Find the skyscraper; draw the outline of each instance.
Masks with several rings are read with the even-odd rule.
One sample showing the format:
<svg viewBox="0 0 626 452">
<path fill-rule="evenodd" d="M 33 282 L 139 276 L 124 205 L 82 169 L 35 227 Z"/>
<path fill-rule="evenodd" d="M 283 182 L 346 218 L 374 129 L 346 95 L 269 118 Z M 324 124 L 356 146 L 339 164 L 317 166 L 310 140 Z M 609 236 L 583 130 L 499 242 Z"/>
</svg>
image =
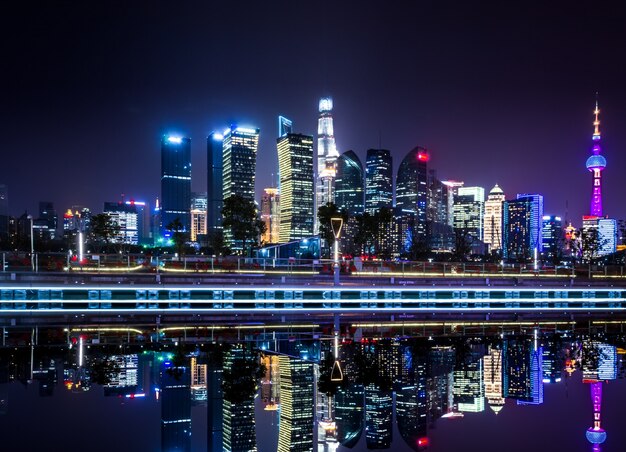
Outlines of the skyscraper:
<svg viewBox="0 0 626 452">
<path fill-rule="evenodd" d="M 191 180 L 191 138 L 168 135 L 164 135 L 161 142 L 161 230 L 164 234 L 169 224 L 179 218 L 184 231 L 190 231 Z"/>
<path fill-rule="evenodd" d="M 313 417 L 314 395 L 314 380 L 313 363 L 282 355 L 279 357 L 280 377 L 280 402 L 281 400 L 278 452 L 305 452 L 313 450 Z"/>
<path fill-rule="evenodd" d="M 191 407 L 190 384 L 190 370 L 187 366 L 173 368 L 171 362 L 165 361 L 161 369 L 161 448 L 163 452 L 172 451 L 183 451 L 187 452 L 191 450 Z"/>
<path fill-rule="evenodd" d="M 363 166 L 357 154 L 354 151 L 350 150 L 341 154 L 338 158 L 336 162 L 335 199 L 335 203 L 340 210 L 348 211 L 352 216 L 362 214 L 364 210 L 364 186 L 365 182 Z"/>
<path fill-rule="evenodd" d="M 475 352 L 470 355 L 470 362 L 464 362 L 454 372 L 453 378 L 454 378 L 453 388 L 454 402 L 460 412 L 482 412 L 485 408 L 484 378 L 483 367 L 483 361 Z"/>
<path fill-rule="evenodd" d="M 365 432 L 367 449 L 385 449 L 390 448 L 393 436 L 392 413 L 392 395 L 391 391 L 384 391 L 374 384 L 370 384 L 365 387 Z"/>
<path fill-rule="evenodd" d="M 401 212 L 405 212 L 414 216 L 414 228 L 413 232 L 416 236 L 424 238 L 426 235 L 426 230 L 428 195 L 428 171 L 427 164 L 430 157 L 428 151 L 421 146 L 417 146 L 406 155 L 400 164 L 397 175 L 396 184 L 396 208 Z"/>
<path fill-rule="evenodd" d="M 337 168 L 335 184 L 335 203 L 341 211 L 345 211 L 349 213 L 348 221 L 343 228 L 341 240 L 341 249 L 343 253 L 356 254 L 354 239 L 356 228 L 356 216 L 364 213 L 364 191 L 365 183 L 363 166 L 357 154 L 350 150 L 345 152 L 340 155 L 336 162 Z"/>
<path fill-rule="evenodd" d="M 336 160 L 339 155 L 336 146 L 335 140 L 332 114 L 333 104 L 332 97 L 320 98 L 319 105 L 317 152 L 316 176 L 315 189 L 316 198 L 315 205 L 315 232 L 317 232 L 317 209 L 329 203 L 334 203 L 334 184 L 336 172 Z"/>
<path fill-rule="evenodd" d="M 593 446 L 593 452 L 600 452 L 600 445 L 606 441 L 607 435 L 606 431 L 602 428 L 601 423 L 602 386 L 603 382 L 601 381 L 595 381 L 590 384 L 590 392 L 593 409 L 593 426 L 587 429 L 585 434 L 587 439 Z"/>
<path fill-rule="evenodd" d="M 375 214 L 380 208 L 391 208 L 393 200 L 392 158 L 390 151 L 382 149 L 371 149 L 367 150 L 366 169 L 365 198 L 365 211 L 371 214 Z"/>
<path fill-rule="evenodd" d="M 454 198 L 453 213 L 453 220 L 454 228 L 461 231 L 477 240 L 483 241 L 484 196 L 484 189 L 481 187 L 458 187 L 457 194 Z"/>
<path fill-rule="evenodd" d="M 207 207 L 208 203 L 207 198 L 207 193 L 192 193 L 191 216 L 191 229 L 190 240 L 193 242 L 199 242 L 205 239 L 207 232 Z"/>
<path fill-rule="evenodd" d="M 225 131 L 223 140 L 222 171 L 222 193 L 224 201 L 235 194 L 253 203 L 255 198 L 255 183 L 256 161 L 259 137 L 259 129 L 254 129 L 232 126 Z M 225 241 L 231 249 L 241 249 L 242 245 L 235 242 L 229 229 L 224 229 L 224 235 Z"/>
<path fill-rule="evenodd" d="M 207 137 L 207 233 L 213 233 L 218 230 L 222 230 L 222 219 L 221 212 L 223 205 L 223 179 L 222 175 L 223 165 L 223 134 L 214 132 Z"/>
<path fill-rule="evenodd" d="M 305 135 L 289 133 L 277 139 L 277 144 L 281 191 L 280 208 L 280 224 L 279 241 L 282 243 L 312 237 L 314 230 L 314 197 L 313 150 L 313 137 Z"/>
<path fill-rule="evenodd" d="M 542 238 L 543 196 L 539 195 L 527 195 L 519 194 L 516 200 L 508 200 L 503 203 L 503 236 L 504 240 L 503 247 L 503 257 L 506 259 L 514 259 L 523 260 L 532 258 L 535 248 L 539 254 L 542 250 Z"/>
<path fill-rule="evenodd" d="M 266 227 L 265 232 L 262 234 L 261 241 L 266 244 L 275 243 L 279 243 L 280 219 L 280 194 L 278 188 L 265 188 L 261 198 L 261 219 Z"/>
<path fill-rule="evenodd" d="M 553 262 L 559 259 L 562 253 L 563 243 L 563 227 L 561 217 L 552 215 L 544 215 L 542 219 L 542 245 L 545 258 Z"/>
<path fill-rule="evenodd" d="M 502 350 L 492 348 L 489 354 L 483 357 L 484 385 L 484 394 L 487 400 L 487 403 L 496 415 L 502 410 L 505 404 L 505 400 L 503 396 L 502 368 L 503 360 Z"/>
<path fill-rule="evenodd" d="M 292 133 L 292 121 L 285 117 L 279 115 L 278 120 L 279 128 L 278 137 L 282 137 L 288 134 Z"/>
<path fill-rule="evenodd" d="M 135 245 L 139 244 L 139 217 L 135 203 L 129 204 L 121 202 L 105 202 L 103 212 L 109 215 L 113 223 L 120 227 L 113 239 L 114 242 Z"/>
<path fill-rule="evenodd" d="M 489 194 L 485 202 L 484 229 L 483 240 L 485 244 L 489 246 L 489 251 L 497 250 L 501 250 L 503 245 L 502 225 L 503 215 L 503 203 L 505 200 L 505 195 L 502 189 L 496 184 L 489 193 Z"/>
<path fill-rule="evenodd" d="M 595 119 L 593 124 L 594 126 L 594 132 L 592 136 L 593 143 L 592 154 L 586 161 L 586 166 L 589 171 L 593 173 L 592 184 L 592 194 L 590 212 L 590 216 L 603 217 L 602 199 L 602 180 L 601 173 L 606 166 L 606 159 L 600 154 L 601 150 L 600 144 L 601 136 L 599 128 L 600 123 L 599 118 L 600 111 L 598 107 L 598 102 L 596 99 L 596 106 L 594 111 Z"/>
</svg>

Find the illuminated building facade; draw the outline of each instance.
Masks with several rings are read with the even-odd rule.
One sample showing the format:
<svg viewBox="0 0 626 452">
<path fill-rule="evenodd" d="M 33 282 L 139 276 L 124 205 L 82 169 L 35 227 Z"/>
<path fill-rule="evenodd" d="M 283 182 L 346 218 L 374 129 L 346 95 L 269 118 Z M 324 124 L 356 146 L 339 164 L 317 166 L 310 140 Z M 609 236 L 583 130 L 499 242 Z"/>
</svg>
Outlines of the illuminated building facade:
<svg viewBox="0 0 626 452">
<path fill-rule="evenodd" d="M 453 212 L 453 225 L 455 229 L 461 231 L 476 240 L 483 241 L 484 197 L 484 188 L 480 187 L 466 187 L 464 186 L 457 189 L 457 193 L 454 197 Z"/>
<path fill-rule="evenodd" d="M 453 392 L 454 402 L 459 412 L 482 412 L 485 408 L 485 399 L 483 377 L 483 360 L 479 358 L 476 354 L 472 354 L 470 362 L 464 362 L 453 374 Z"/>
<path fill-rule="evenodd" d="M 534 250 L 537 249 L 538 253 L 542 251 L 542 238 L 543 196 L 539 195 L 518 195 L 517 200 L 508 200 L 503 203 L 503 236 L 504 240 L 503 257 L 507 259 L 527 260 L 533 257 Z"/>
<path fill-rule="evenodd" d="M 428 192 L 427 213 L 426 221 L 427 225 L 427 236 L 430 249 L 438 251 L 451 250 L 454 246 L 454 238 L 452 224 L 449 218 L 452 219 L 452 211 L 450 209 L 453 204 L 448 205 L 448 200 L 453 201 L 453 197 L 449 196 L 449 191 L 451 190 L 447 184 L 438 179 L 437 175 L 435 170 L 429 170 Z"/>
<path fill-rule="evenodd" d="M 502 378 L 503 362 L 503 355 L 502 350 L 492 348 L 488 354 L 482 358 L 483 362 L 483 369 L 484 375 L 483 379 L 484 383 L 484 393 L 487 403 L 496 415 L 502 410 L 505 404 L 505 400 L 503 396 L 503 382 Z"/>
<path fill-rule="evenodd" d="M 167 135 L 161 139 L 161 228 L 163 234 L 168 236 L 171 232 L 167 230 L 167 226 L 177 219 L 181 222 L 184 231 L 190 231 L 191 179 L 191 139 L 187 137 L 182 137 Z"/>
<path fill-rule="evenodd" d="M 311 237 L 314 231 L 314 184 L 313 161 L 313 137 L 305 135 L 289 133 L 277 140 L 278 157 L 280 178 L 280 219 L 279 242 L 283 243 Z"/>
<path fill-rule="evenodd" d="M 206 236 L 207 232 L 207 193 L 192 193 L 191 218 L 191 231 L 190 238 L 192 242 L 200 242 L 202 237 Z"/>
<path fill-rule="evenodd" d="M 256 452 L 257 448 L 255 421 L 255 407 L 254 394 L 242 400 L 235 402 L 224 397 L 223 402 L 223 426 L 222 437 L 223 439 L 222 450 L 230 452 L 241 452 L 245 451 Z M 228 352 L 224 360 L 224 372 L 232 372 L 237 361 L 240 360 L 253 359 L 245 349 L 240 347 L 235 347 Z"/>
<path fill-rule="evenodd" d="M 543 403 L 543 383 L 542 360 L 542 351 L 541 347 L 535 349 L 533 342 L 530 338 L 519 338 L 504 341 L 503 346 L 503 393 L 504 397 L 514 399 L 523 404 L 539 404 Z"/>
<path fill-rule="evenodd" d="M 161 410 L 161 450 L 168 451 L 174 450 L 187 452 L 191 451 L 191 408 L 190 385 L 190 369 L 187 367 L 180 367 L 176 368 L 176 373 L 168 371 L 173 365 L 170 361 L 165 361 L 161 368 L 161 394 L 160 398 Z"/>
<path fill-rule="evenodd" d="M 593 251 L 595 257 L 602 256 L 614 253 L 617 248 L 617 238 L 618 234 L 617 227 L 617 221 L 609 218 L 601 218 L 593 216 L 583 216 L 583 227 L 582 225 L 583 234 L 591 235 L 593 230 L 596 235 L 596 239 L 590 239 L 589 246 L 597 249 Z M 584 258 L 588 259 L 592 251 L 585 248 L 585 244 L 581 244 L 583 248 L 582 252 Z"/>
<path fill-rule="evenodd" d="M 265 225 L 265 231 L 261 236 L 262 243 L 268 244 L 279 243 L 280 219 L 280 196 L 278 188 L 265 188 L 261 198 L 261 220 Z"/>
<path fill-rule="evenodd" d="M 222 229 L 222 217 L 221 212 L 223 205 L 223 152 L 223 134 L 216 132 L 212 132 L 207 138 L 207 232 L 214 232 Z"/>
<path fill-rule="evenodd" d="M 505 200 L 505 195 L 502 189 L 496 184 L 489 193 L 485 202 L 484 229 L 483 240 L 485 244 L 489 246 L 489 250 L 501 250 L 503 245 L 503 235 L 502 231 L 503 215 L 503 204 Z"/>
<path fill-rule="evenodd" d="M 364 390 L 363 385 L 351 384 L 347 387 L 340 387 L 337 392 L 334 398 L 335 408 L 336 436 L 338 441 L 344 446 L 350 448 L 354 447 L 358 442 L 362 434 L 364 418 L 363 412 Z"/>
<path fill-rule="evenodd" d="M 190 387 L 192 400 L 195 402 L 203 402 L 207 401 L 208 395 L 207 389 L 208 375 L 208 368 L 207 364 L 202 364 L 198 363 L 197 357 L 192 357 L 190 361 L 191 379 Z"/>
<path fill-rule="evenodd" d="M 316 168 L 315 191 L 316 196 L 315 203 L 315 231 L 317 234 L 317 209 L 321 206 L 335 202 L 334 193 L 334 185 L 336 173 L 336 161 L 339 155 L 336 147 L 332 114 L 333 104 L 332 98 L 326 97 L 320 99 L 319 104 L 318 132 L 317 145 L 317 157 Z"/>
<path fill-rule="evenodd" d="M 391 208 L 393 200 L 393 185 L 392 162 L 392 157 L 389 150 L 379 149 L 370 149 L 367 151 L 365 183 L 365 211 L 371 215 L 375 214 L 380 208 Z"/>
<path fill-rule="evenodd" d="M 561 217 L 555 216 L 544 215 L 542 219 L 542 243 L 544 258 L 551 262 L 554 262 L 559 259 L 562 253 L 563 241 L 563 226 Z"/>
<path fill-rule="evenodd" d="M 232 126 L 224 132 L 223 141 L 222 168 L 222 193 L 224 201 L 235 194 L 253 203 L 255 198 L 255 182 L 256 164 L 259 136 L 259 129 L 255 129 Z M 224 229 L 224 235 L 225 241 L 230 248 L 236 250 L 242 248 L 242 244 L 235 241 L 229 229 Z"/>
<path fill-rule="evenodd" d="M 600 123 L 599 118 L 599 111 L 597 99 L 594 112 L 595 118 L 593 125 L 594 125 L 594 132 L 592 136 L 593 143 L 592 154 L 586 161 L 586 166 L 589 171 L 593 173 L 592 184 L 592 194 L 590 210 L 590 216 L 603 217 L 602 194 L 602 172 L 606 166 L 606 160 L 601 154 L 601 148 L 600 146 L 601 136 L 599 128 Z"/>
<path fill-rule="evenodd" d="M 113 223 L 119 226 L 119 230 L 115 235 L 112 241 L 116 243 L 120 243 L 136 245 L 140 243 L 140 216 L 137 207 L 140 206 L 145 207 L 145 203 L 132 201 L 127 203 L 105 202 L 103 212 L 109 215 Z"/>
<path fill-rule="evenodd" d="M 364 388 L 365 394 L 365 433 L 367 449 L 390 449 L 393 436 L 392 413 L 393 402 L 391 391 L 382 391 L 379 387 L 374 384 L 369 384 Z"/>
<path fill-rule="evenodd" d="M 354 236 L 356 231 L 356 215 L 362 215 L 364 211 L 364 189 L 365 183 L 363 166 L 357 154 L 352 151 L 346 151 L 339 156 L 336 162 L 335 203 L 339 210 L 349 212 L 348 222 L 343 226 L 341 240 L 341 249 L 343 253 L 355 254 Z"/>
<path fill-rule="evenodd" d="M 280 372 L 280 398 L 281 402 L 279 436 L 277 451 L 282 452 L 294 451 L 304 452 L 313 450 L 313 417 L 314 395 L 314 380 L 313 363 L 282 355 L 278 357 Z"/>
<path fill-rule="evenodd" d="M 397 175 L 396 182 L 396 208 L 403 212 L 413 215 L 414 219 L 414 227 L 413 234 L 421 238 L 425 238 L 427 230 L 428 184 L 428 163 L 430 156 L 427 150 L 421 146 L 417 146 L 406 155 L 400 164 Z"/>
</svg>

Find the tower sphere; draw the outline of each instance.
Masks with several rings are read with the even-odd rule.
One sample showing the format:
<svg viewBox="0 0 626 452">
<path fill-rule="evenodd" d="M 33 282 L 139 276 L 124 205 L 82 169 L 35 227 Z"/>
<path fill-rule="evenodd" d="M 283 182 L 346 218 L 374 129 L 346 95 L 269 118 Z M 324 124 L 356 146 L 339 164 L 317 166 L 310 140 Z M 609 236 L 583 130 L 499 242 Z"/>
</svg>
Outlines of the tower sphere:
<svg viewBox="0 0 626 452">
<path fill-rule="evenodd" d="M 595 429 L 593 427 L 586 430 L 586 437 L 589 442 L 593 444 L 601 444 L 605 442 L 607 437 L 607 433 L 603 428 Z"/>
<path fill-rule="evenodd" d="M 604 169 L 606 166 L 606 159 L 601 155 L 592 155 L 587 159 L 586 164 L 586 166 L 589 171 L 593 171 L 595 169 Z"/>
</svg>

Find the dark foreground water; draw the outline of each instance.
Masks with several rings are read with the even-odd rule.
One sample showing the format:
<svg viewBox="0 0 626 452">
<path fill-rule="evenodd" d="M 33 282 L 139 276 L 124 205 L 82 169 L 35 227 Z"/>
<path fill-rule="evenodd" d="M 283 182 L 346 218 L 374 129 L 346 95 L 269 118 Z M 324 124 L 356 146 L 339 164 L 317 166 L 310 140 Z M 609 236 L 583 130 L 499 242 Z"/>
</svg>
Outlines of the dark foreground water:
<svg viewBox="0 0 626 452">
<path fill-rule="evenodd" d="M 78 366 L 78 348 L 34 349 L 32 380 L 30 347 L 3 349 L 0 355 L 0 450 L 15 451 L 47 450 L 132 451 L 187 450 L 200 451 L 226 449 L 226 423 L 232 423 L 233 442 L 256 445 L 259 451 L 276 451 L 280 443 L 307 451 L 318 441 L 313 436 L 314 383 L 322 385 L 330 351 L 328 345 L 311 340 L 288 339 L 279 353 L 265 351 L 262 370 L 258 366 L 262 345 L 229 345 L 217 353 L 194 345 L 155 351 L 130 346 L 117 353 L 93 347 L 85 350 L 83 366 Z M 384 338 L 371 337 L 340 345 L 344 378 L 334 398 L 335 438 L 347 445 L 335 449 L 362 451 L 370 449 L 452 451 L 467 450 L 494 451 L 592 451 L 594 446 L 584 435 L 594 422 L 594 409 L 589 389 L 594 385 L 601 388 L 600 422 L 608 437 L 600 450 L 626 451 L 626 381 L 621 337 L 556 336 L 543 332 L 535 339 L 533 334 L 498 337 Z M 257 372 L 257 391 L 247 395 L 242 375 Z M 101 363 L 115 363 L 102 381 Z M 234 389 L 215 379 L 216 375 L 231 382 Z M 318 410 L 320 417 L 327 415 L 323 405 Z M 247 360 L 253 366 L 247 367 L 236 364 Z M 237 353 L 247 349 L 246 357 Z"/>
</svg>

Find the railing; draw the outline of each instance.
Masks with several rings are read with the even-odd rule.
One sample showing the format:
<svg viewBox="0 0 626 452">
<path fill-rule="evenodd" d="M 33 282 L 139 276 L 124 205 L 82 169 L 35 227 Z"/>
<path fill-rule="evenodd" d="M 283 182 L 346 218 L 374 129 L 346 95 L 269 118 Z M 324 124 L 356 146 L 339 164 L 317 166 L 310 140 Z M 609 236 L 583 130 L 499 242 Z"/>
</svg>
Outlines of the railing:
<svg viewBox="0 0 626 452">
<path fill-rule="evenodd" d="M 176 257 L 171 254 L 87 254 L 81 262 L 76 256 L 63 253 L 35 253 L 32 259 L 29 253 L 1 252 L 2 264 L 0 272 L 80 272 L 103 273 L 205 273 L 209 274 L 228 273 L 303 275 L 332 274 L 333 261 L 328 259 L 293 259 L 222 257 L 195 255 Z M 589 277 L 626 278 L 626 270 L 624 266 L 613 265 L 593 266 L 586 265 L 566 266 L 539 265 L 535 270 L 534 264 L 501 264 L 468 262 L 392 261 L 343 260 L 341 264 L 341 273 L 357 276 L 422 277 Z"/>
</svg>

